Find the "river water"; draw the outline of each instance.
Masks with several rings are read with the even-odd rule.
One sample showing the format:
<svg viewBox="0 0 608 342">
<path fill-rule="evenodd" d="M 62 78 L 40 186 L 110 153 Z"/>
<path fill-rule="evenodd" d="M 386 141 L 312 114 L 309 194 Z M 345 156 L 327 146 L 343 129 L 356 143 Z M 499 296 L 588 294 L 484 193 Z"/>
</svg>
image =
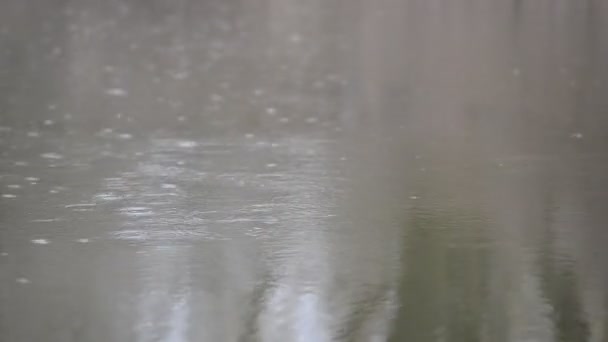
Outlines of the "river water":
<svg viewBox="0 0 608 342">
<path fill-rule="evenodd" d="M 608 2 L 597 0 L 547 0 L 525 1 L 444 0 L 312 1 L 280 0 L 25 1 L 4 0 L 0 4 L 0 342 L 245 341 L 459 341 L 602 342 L 608 340 L 608 96 Z"/>
</svg>

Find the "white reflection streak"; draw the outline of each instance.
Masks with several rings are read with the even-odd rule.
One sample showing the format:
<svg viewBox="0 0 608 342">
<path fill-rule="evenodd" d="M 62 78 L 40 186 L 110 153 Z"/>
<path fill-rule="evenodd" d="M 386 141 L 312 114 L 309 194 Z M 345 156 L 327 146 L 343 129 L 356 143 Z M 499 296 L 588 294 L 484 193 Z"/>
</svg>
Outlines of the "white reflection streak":
<svg viewBox="0 0 608 342">
<path fill-rule="evenodd" d="M 190 311 L 189 289 L 183 288 L 189 275 L 175 265 L 185 264 L 185 254 L 180 250 L 175 249 L 179 247 L 174 247 L 152 248 L 142 254 L 143 268 L 144 272 L 141 280 L 143 284 L 140 297 L 140 311 L 137 335 L 137 341 L 144 342 L 160 340 L 170 342 L 186 342 L 189 323 Z M 165 337 L 160 339 L 160 335 Z"/>
</svg>

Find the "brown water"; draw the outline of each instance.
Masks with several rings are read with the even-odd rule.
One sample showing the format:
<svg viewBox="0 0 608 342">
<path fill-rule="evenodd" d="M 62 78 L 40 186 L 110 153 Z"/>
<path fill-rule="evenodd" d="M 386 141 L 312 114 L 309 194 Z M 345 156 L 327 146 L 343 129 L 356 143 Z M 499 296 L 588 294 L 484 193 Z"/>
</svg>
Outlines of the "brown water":
<svg viewBox="0 0 608 342">
<path fill-rule="evenodd" d="M 608 2 L 598 0 L 562 1 L 403 0 L 357 1 L 336 0 L 78 1 L 32 2 L 9 0 L 0 2 L 0 342 L 242 341 L 477 341 L 602 342 L 608 340 L 608 149 Z"/>
</svg>

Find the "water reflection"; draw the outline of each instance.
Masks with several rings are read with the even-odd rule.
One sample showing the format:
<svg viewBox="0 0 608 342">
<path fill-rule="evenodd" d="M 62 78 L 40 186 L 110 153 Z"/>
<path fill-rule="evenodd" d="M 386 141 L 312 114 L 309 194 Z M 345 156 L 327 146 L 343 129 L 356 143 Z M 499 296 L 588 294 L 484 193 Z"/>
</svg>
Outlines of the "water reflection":
<svg viewBox="0 0 608 342">
<path fill-rule="evenodd" d="M 408 1 L 195 1 L 98 2 L 66 0 L 47 5 L 5 0 L 0 6 L 0 74 L 4 80 L 0 103 L 0 341 L 605 341 L 607 332 L 606 213 L 606 103 L 607 6 L 600 1 Z"/>
</svg>

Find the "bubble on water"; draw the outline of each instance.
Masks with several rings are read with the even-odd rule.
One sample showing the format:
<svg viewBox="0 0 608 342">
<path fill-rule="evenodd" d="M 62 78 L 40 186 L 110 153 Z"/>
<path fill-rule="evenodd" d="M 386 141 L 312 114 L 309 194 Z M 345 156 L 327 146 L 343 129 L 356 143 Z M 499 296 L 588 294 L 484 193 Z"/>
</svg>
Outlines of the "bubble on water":
<svg viewBox="0 0 608 342">
<path fill-rule="evenodd" d="M 283 123 L 287 123 L 289 122 L 289 118 L 285 117 L 283 117 L 279 119 L 279 122 Z"/>
<path fill-rule="evenodd" d="M 250 139 L 254 138 L 255 136 L 255 135 L 251 133 L 247 133 L 246 135 L 245 133 L 245 138 Z"/>
<path fill-rule="evenodd" d="M 178 147 L 183 148 L 193 148 L 198 146 L 198 143 L 194 141 L 191 141 L 183 140 L 177 142 Z"/>
<path fill-rule="evenodd" d="M 2 198 L 11 199 L 18 197 L 14 194 L 2 194 Z"/>
<path fill-rule="evenodd" d="M 45 153 L 41 154 L 41 157 L 46 159 L 50 159 L 57 160 L 65 158 L 63 156 L 63 155 L 53 152 L 48 152 L 50 153 Z"/>
<path fill-rule="evenodd" d="M 318 118 L 314 117 L 308 117 L 306 120 L 307 123 L 312 124 L 317 123 L 319 121 Z"/>
<path fill-rule="evenodd" d="M 90 239 L 86 238 L 82 238 L 75 240 L 80 243 L 89 243 L 90 241 Z"/>
<path fill-rule="evenodd" d="M 6 186 L 7 188 L 12 189 L 20 189 L 22 186 L 18 184 L 10 184 Z"/>
<path fill-rule="evenodd" d="M 273 163 L 270 163 L 266 164 L 266 167 L 269 168 L 273 168 L 277 167 L 277 164 Z"/>
<path fill-rule="evenodd" d="M 16 278 L 15 282 L 16 281 L 19 284 L 30 284 L 31 282 L 30 280 L 26 278 L 20 277 L 21 278 Z"/>
<path fill-rule="evenodd" d="M 32 238 L 31 243 L 41 245 L 46 245 L 50 243 L 50 241 L 46 239 L 33 239 Z"/>
<path fill-rule="evenodd" d="M 27 132 L 27 136 L 30 137 L 39 137 L 40 135 L 40 133 L 36 131 L 29 131 L 31 132 Z"/>
<path fill-rule="evenodd" d="M 36 177 L 25 177 L 24 179 L 29 182 L 36 182 L 40 181 L 40 178 Z"/>
<path fill-rule="evenodd" d="M 106 89 L 105 92 L 107 95 L 119 97 L 124 97 L 128 96 L 128 92 L 124 89 L 120 88 L 108 88 L 110 89 Z"/>
<path fill-rule="evenodd" d="M 45 124 L 43 125 L 49 126 L 53 125 L 55 122 L 52 120 L 48 119 L 43 122 Z"/>
</svg>

